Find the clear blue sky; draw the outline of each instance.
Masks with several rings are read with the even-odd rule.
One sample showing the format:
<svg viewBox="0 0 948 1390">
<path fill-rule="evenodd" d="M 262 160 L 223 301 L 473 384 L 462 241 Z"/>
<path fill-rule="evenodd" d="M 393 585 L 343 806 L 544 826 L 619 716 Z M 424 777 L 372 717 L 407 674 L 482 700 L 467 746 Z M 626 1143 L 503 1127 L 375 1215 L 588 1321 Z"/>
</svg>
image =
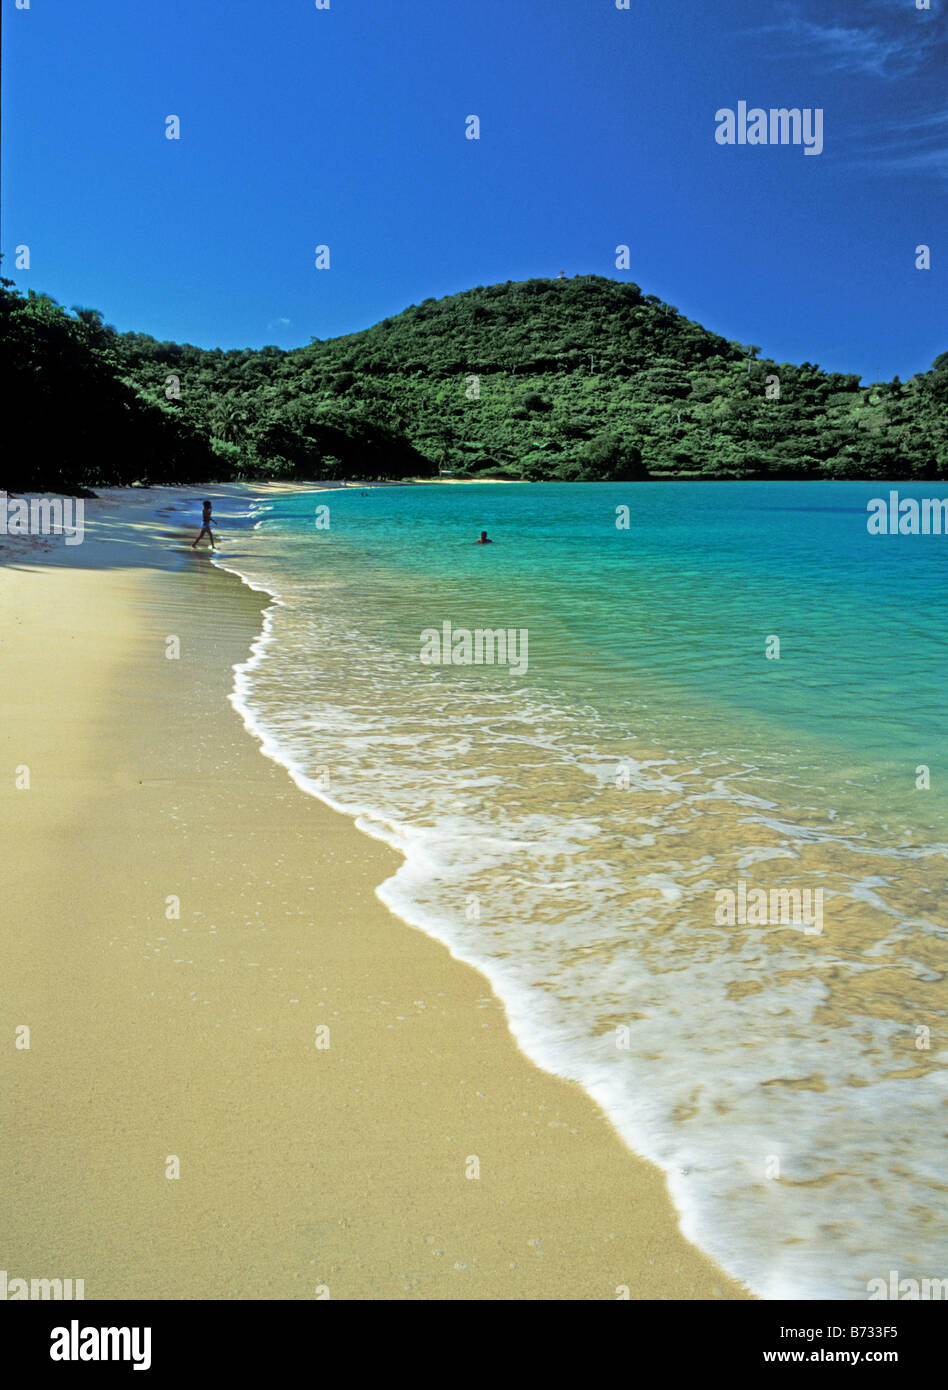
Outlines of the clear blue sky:
<svg viewBox="0 0 948 1390">
<path fill-rule="evenodd" d="M 19 287 L 47 291 L 66 305 L 98 307 L 116 327 L 206 346 L 295 346 L 363 328 L 422 299 L 510 279 L 591 273 L 633 280 L 713 330 L 761 348 L 767 356 L 875 376 L 910 376 L 948 348 L 945 283 L 948 260 L 948 0 L 920 12 L 912 0 L 632 0 L 628 12 L 608 0 L 332 0 L 328 12 L 305 0 L 36 0 L 27 11 L 3 0 L 3 267 Z M 744 100 L 758 106 L 823 108 L 825 151 L 806 157 L 800 147 L 722 147 L 715 142 L 715 112 Z M 915 270 L 915 246 L 932 247 L 932 270 Z M 31 270 L 15 271 L 12 250 L 30 245 Z M 331 270 L 314 269 L 314 247 L 330 245 Z M 631 270 L 615 270 L 615 246 L 631 246 Z M 165 139 L 166 116 L 180 116 L 181 140 Z M 481 140 L 465 139 L 465 117 L 481 120 Z"/>
</svg>

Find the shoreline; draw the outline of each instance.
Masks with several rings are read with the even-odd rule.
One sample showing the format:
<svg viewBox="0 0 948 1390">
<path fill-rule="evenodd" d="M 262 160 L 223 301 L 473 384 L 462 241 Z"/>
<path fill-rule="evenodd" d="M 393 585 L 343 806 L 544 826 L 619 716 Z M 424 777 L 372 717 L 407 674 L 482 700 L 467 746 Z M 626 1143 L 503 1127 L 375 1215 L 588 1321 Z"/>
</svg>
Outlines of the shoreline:
<svg viewBox="0 0 948 1390">
<path fill-rule="evenodd" d="M 293 786 L 284 767 L 261 753 L 233 704 L 233 671 L 261 638 L 262 594 L 205 557 L 155 549 L 157 535 L 180 543 L 176 517 L 150 515 L 156 504 L 200 496 L 199 489 L 115 490 L 90 503 L 93 538 L 71 552 L 17 553 L 18 568 L 2 565 L 5 688 L 16 693 L 5 739 L 8 762 L 34 765 L 33 789 L 14 794 L 23 869 L 11 887 L 15 928 L 1 946 L 10 1023 L 34 1020 L 34 1040 L 1 1085 L 3 1118 L 17 1113 L 24 1140 L 3 1162 L 9 1268 L 25 1274 L 72 1273 L 92 1298 L 288 1297 L 397 1298 L 616 1298 L 624 1285 L 632 1298 L 752 1297 L 683 1239 L 660 1171 L 630 1152 L 582 1088 L 539 1069 L 518 1050 L 489 982 L 434 938 L 389 913 L 376 894 L 401 857 L 359 830 L 353 820 Z M 249 502 L 271 490 L 235 485 L 226 494 Z M 180 638 L 181 659 L 164 657 L 169 633 Z M 317 1051 L 312 1033 L 328 1026 L 330 1047 Z M 180 1180 L 164 1176 L 172 1153 L 181 1160 Z M 50 885 L 38 905 L 28 888 L 37 879 Z M 60 637 L 67 654 L 50 661 L 51 635 Z M 180 917 L 166 918 L 168 896 L 180 899 Z"/>
</svg>

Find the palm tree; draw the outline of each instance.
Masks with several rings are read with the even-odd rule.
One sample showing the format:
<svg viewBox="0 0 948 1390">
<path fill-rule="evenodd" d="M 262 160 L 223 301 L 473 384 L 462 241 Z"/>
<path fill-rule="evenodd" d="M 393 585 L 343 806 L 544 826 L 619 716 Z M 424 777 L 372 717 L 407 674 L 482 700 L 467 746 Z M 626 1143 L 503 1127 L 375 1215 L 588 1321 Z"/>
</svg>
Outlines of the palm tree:
<svg viewBox="0 0 948 1390">
<path fill-rule="evenodd" d="M 247 414 L 234 397 L 227 397 L 217 405 L 210 421 L 212 436 L 226 442 L 235 442 L 243 436 L 246 430 Z"/>
</svg>

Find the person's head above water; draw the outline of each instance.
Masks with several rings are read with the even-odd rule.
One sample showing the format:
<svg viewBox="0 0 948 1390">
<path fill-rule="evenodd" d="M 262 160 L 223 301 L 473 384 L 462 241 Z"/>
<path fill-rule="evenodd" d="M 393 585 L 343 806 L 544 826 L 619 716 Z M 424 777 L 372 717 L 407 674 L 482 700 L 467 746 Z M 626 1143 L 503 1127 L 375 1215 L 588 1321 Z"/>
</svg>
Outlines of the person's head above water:
<svg viewBox="0 0 948 1390">
<path fill-rule="evenodd" d="M 493 543 L 488 537 L 486 530 L 481 532 L 480 539 L 474 544 L 488 544 Z"/>
</svg>

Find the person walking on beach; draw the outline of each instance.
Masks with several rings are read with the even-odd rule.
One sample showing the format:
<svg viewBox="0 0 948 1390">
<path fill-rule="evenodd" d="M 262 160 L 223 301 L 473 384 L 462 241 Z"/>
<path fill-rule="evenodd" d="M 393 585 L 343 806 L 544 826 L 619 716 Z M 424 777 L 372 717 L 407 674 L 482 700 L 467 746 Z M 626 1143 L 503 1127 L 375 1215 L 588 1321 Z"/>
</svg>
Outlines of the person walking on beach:
<svg viewBox="0 0 948 1390">
<path fill-rule="evenodd" d="M 210 500 L 204 500 L 203 504 L 202 523 L 201 529 L 199 535 L 193 543 L 191 548 L 195 548 L 205 534 L 206 533 L 210 541 L 212 550 L 216 550 L 213 535 L 211 530 L 212 518 L 212 504 Z"/>
</svg>

